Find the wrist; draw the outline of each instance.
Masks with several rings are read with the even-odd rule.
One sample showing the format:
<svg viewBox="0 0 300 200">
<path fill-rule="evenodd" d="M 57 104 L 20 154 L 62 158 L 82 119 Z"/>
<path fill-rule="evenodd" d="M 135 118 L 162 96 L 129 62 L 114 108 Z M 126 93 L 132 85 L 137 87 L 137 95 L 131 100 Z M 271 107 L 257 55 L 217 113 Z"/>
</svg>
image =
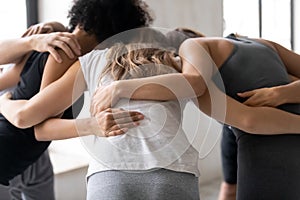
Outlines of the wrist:
<svg viewBox="0 0 300 200">
<path fill-rule="evenodd" d="M 115 98 L 121 99 L 119 98 L 126 98 L 130 99 L 133 98 L 133 94 L 135 93 L 138 88 L 139 85 L 142 85 L 142 82 L 139 81 L 142 81 L 137 79 L 133 81 L 131 80 L 123 80 L 115 81 L 115 94 L 114 92 Z"/>
<path fill-rule="evenodd" d="M 287 92 L 288 88 L 284 85 L 279 86 L 275 87 L 274 87 L 273 91 L 277 100 L 279 101 L 279 104 L 277 105 L 281 105 L 287 103 L 288 103 L 289 100 L 288 99 L 289 92 Z"/>
<path fill-rule="evenodd" d="M 79 138 L 81 136 L 85 136 L 92 135 L 94 130 L 91 128 L 94 127 L 94 120 L 95 122 L 94 118 L 85 118 L 81 119 L 77 119 L 75 120 L 76 126 L 75 124 L 78 134 Z"/>
<path fill-rule="evenodd" d="M 34 35 L 33 35 L 26 37 L 22 38 L 24 41 L 25 45 L 28 50 L 28 52 L 30 51 L 37 50 L 35 49 L 36 43 L 36 36 Z"/>
<path fill-rule="evenodd" d="M 113 92 L 114 98 L 118 99 L 126 96 L 124 96 L 124 91 L 122 89 L 122 85 L 120 81 L 114 81 L 113 84 Z"/>
</svg>

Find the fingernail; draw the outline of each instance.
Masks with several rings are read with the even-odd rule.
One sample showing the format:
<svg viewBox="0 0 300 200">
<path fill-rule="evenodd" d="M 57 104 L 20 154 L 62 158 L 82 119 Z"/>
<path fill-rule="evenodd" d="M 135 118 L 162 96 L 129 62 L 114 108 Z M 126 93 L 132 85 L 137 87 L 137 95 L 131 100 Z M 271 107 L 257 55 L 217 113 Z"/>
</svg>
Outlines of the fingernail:
<svg viewBox="0 0 300 200">
<path fill-rule="evenodd" d="M 139 119 L 144 119 L 144 116 L 143 115 L 139 115 L 138 118 Z"/>
<path fill-rule="evenodd" d="M 123 131 L 124 133 L 128 131 L 128 128 L 123 128 Z"/>
</svg>

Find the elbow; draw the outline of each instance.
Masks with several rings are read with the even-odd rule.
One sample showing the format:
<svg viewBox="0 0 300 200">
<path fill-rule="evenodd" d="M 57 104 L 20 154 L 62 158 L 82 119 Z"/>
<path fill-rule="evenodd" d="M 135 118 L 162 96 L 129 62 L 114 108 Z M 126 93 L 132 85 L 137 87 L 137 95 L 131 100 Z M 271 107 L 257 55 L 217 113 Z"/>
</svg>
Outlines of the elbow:
<svg viewBox="0 0 300 200">
<path fill-rule="evenodd" d="M 248 113 L 244 115 L 245 116 L 241 118 L 240 125 L 239 129 L 240 129 L 248 133 L 255 134 L 257 134 L 257 128 L 256 130 L 257 124 L 257 116 L 255 116 L 251 113 Z"/>
<path fill-rule="evenodd" d="M 198 76 L 193 79 L 196 79 L 192 82 L 194 83 L 191 83 L 193 89 L 196 96 L 197 97 L 198 97 L 202 96 L 205 92 L 207 88 L 205 82 L 201 76 Z"/>
<path fill-rule="evenodd" d="M 35 131 L 35 137 L 37 141 L 49 141 L 48 137 L 47 139 L 43 134 L 36 133 Z"/>
<path fill-rule="evenodd" d="M 42 125 L 36 125 L 34 128 L 34 132 L 36 140 L 39 141 L 49 141 L 49 138 L 46 137 L 46 134 L 43 134 Z"/>
<path fill-rule="evenodd" d="M 12 124 L 17 127 L 23 129 L 31 127 L 33 125 L 28 124 L 27 122 L 26 115 L 26 111 L 22 110 L 20 110 L 20 112 L 19 110 L 13 118 L 13 120 Z"/>
<path fill-rule="evenodd" d="M 45 138 L 40 134 L 36 132 L 35 133 L 35 137 L 37 141 L 45 141 Z"/>
</svg>

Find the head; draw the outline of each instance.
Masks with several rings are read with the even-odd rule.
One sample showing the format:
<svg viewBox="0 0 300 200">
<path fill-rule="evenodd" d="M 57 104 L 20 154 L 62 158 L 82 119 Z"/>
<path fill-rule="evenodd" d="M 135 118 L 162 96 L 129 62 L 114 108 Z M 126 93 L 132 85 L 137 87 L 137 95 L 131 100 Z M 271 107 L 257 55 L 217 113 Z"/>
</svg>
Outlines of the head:
<svg viewBox="0 0 300 200">
<path fill-rule="evenodd" d="M 168 40 L 170 45 L 172 46 L 178 51 L 179 48 L 182 42 L 184 42 L 186 39 L 191 38 L 201 37 L 205 37 L 205 35 L 195 30 L 187 28 L 183 28 L 179 27 L 174 30 L 167 33 L 166 36 Z"/>
<path fill-rule="evenodd" d="M 171 67 L 180 72 L 180 67 L 174 59 L 174 52 L 168 50 L 164 48 L 161 48 L 156 45 L 152 46 L 146 43 L 138 43 L 122 44 L 120 43 L 115 45 L 108 51 L 107 56 L 108 63 L 101 75 L 99 81 L 106 75 L 110 75 L 114 80 L 120 80 L 134 78 L 138 78 L 155 75 L 162 74 L 166 71 L 166 68 Z M 145 67 L 147 68 L 145 71 Z"/>
<path fill-rule="evenodd" d="M 149 13 L 147 4 L 141 0 L 75 0 L 74 4 L 69 12 L 68 17 L 70 18 L 69 23 L 69 28 L 71 32 L 78 26 L 86 32 L 95 35 L 99 43 L 112 36 L 121 32 L 131 29 L 147 26 L 154 21 Z"/>
</svg>

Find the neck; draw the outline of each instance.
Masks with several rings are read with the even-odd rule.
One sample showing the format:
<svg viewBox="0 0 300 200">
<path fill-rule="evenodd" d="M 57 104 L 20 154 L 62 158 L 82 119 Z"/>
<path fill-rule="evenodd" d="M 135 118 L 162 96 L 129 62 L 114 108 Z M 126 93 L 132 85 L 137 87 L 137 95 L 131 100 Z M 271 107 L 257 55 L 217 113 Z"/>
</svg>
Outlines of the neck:
<svg viewBox="0 0 300 200">
<path fill-rule="evenodd" d="M 86 32 L 82 29 L 80 29 L 76 28 L 73 33 L 76 37 L 81 47 L 81 49 L 82 55 L 83 55 L 89 52 L 95 48 L 98 44 L 98 42 L 95 35 L 94 34 L 90 34 Z"/>
</svg>

